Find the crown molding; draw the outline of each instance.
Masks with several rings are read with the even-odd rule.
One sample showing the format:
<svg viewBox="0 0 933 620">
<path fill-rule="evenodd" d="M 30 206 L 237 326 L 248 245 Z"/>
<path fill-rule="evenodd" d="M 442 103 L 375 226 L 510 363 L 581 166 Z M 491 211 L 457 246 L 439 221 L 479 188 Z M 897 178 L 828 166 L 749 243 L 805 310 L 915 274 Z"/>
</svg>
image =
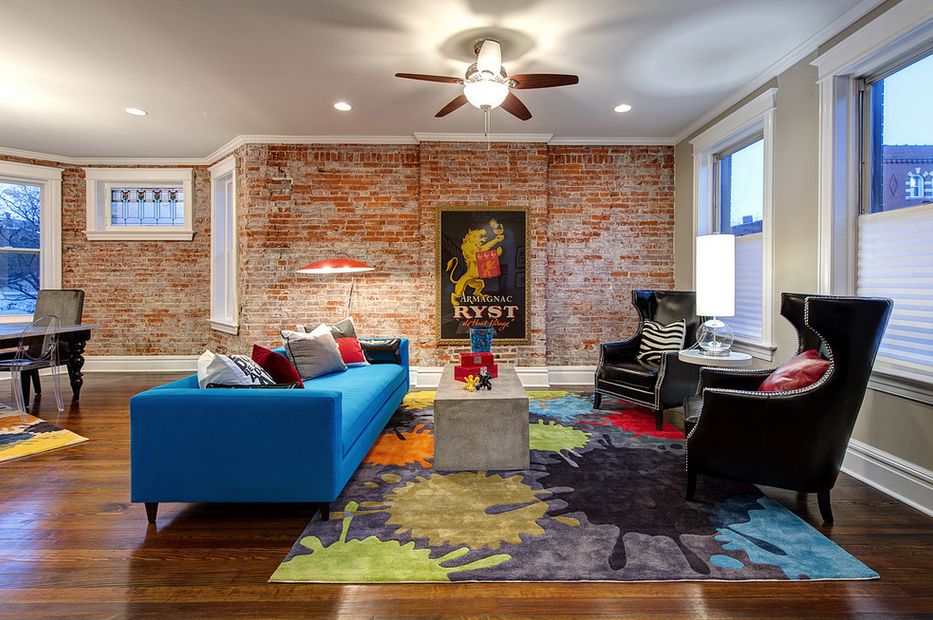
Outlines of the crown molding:
<svg viewBox="0 0 933 620">
<path fill-rule="evenodd" d="M 674 136 L 673 143 L 678 144 L 703 128 L 729 109 L 779 75 L 811 54 L 817 51 L 818 47 L 850 26 L 886 0 L 863 0 L 861 2 L 789 52 L 753 79 L 727 96 L 705 113 L 684 128 Z"/>
<path fill-rule="evenodd" d="M 608 146 L 614 145 L 629 146 L 668 146 L 676 144 L 675 140 L 671 137 L 633 137 L 629 138 L 623 137 L 554 137 L 549 142 L 550 145 L 579 145 L 586 146 L 590 145 L 597 146 L 601 145 Z"/>
<path fill-rule="evenodd" d="M 507 133 L 495 133 L 490 135 L 488 139 L 484 134 L 474 133 L 438 133 L 416 132 L 412 134 L 417 142 L 485 142 L 488 140 L 492 142 L 514 142 L 537 143 L 548 143 L 552 138 L 554 134 L 529 134 Z"/>
<path fill-rule="evenodd" d="M 139 166 L 143 165 L 156 166 L 181 166 L 204 165 L 204 158 L 121 158 L 95 157 L 77 157 L 54 154 L 4 147 L 0 147 L 0 156 L 4 156 L 45 161 L 52 163 L 78 166 L 97 165 L 112 165 L 117 166 L 126 165 Z"/>
<path fill-rule="evenodd" d="M 78 166 L 146 166 L 150 167 L 169 166 L 212 166 L 229 156 L 241 146 L 253 144 L 321 144 L 360 145 L 416 145 L 423 142 L 461 142 L 480 143 L 488 141 L 485 135 L 476 133 L 429 133 L 415 132 L 411 136 L 383 135 L 238 135 L 205 157 L 182 158 L 126 157 L 77 157 L 0 147 L 0 156 L 6 156 L 45 161 L 56 164 Z M 532 143 L 558 145 L 676 145 L 675 138 L 666 137 L 556 137 L 552 134 L 529 134 L 504 133 L 491 135 L 491 141 L 499 143 Z"/>
</svg>

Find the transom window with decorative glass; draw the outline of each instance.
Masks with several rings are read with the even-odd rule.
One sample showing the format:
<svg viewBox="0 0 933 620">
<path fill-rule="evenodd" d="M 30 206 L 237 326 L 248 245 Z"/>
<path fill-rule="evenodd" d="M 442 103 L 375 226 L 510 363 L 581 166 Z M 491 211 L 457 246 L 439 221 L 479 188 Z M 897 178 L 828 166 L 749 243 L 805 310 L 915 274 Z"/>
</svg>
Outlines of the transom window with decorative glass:
<svg viewBox="0 0 933 620">
<path fill-rule="evenodd" d="M 862 138 L 861 194 L 857 230 L 856 290 L 858 295 L 894 298 L 894 310 L 879 351 L 876 371 L 919 382 L 933 383 L 933 229 L 933 116 L 930 103 L 933 99 L 933 53 L 929 50 L 912 56 L 860 81 L 861 134 Z"/>
<path fill-rule="evenodd" d="M 185 196 L 183 187 L 110 187 L 110 226 L 170 226 L 181 227 L 185 225 L 184 210 Z"/>
<path fill-rule="evenodd" d="M 192 173 L 190 169 L 157 168 L 153 169 L 97 169 L 85 169 L 87 190 L 87 237 L 91 240 L 189 240 L 193 237 L 191 195 Z"/>
</svg>

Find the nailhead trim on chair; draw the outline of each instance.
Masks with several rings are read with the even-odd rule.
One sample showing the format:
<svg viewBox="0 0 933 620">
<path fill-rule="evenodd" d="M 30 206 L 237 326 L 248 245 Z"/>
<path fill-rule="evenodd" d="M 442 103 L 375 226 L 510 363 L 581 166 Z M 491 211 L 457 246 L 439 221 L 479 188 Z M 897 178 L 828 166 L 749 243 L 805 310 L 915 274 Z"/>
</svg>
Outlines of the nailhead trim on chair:
<svg viewBox="0 0 933 620">
<path fill-rule="evenodd" d="M 809 319 L 810 303 L 811 297 L 807 297 L 805 301 L 804 314 L 804 324 L 814 332 L 825 347 L 829 357 L 830 365 L 820 379 L 813 384 L 793 390 L 766 392 L 743 390 L 733 390 L 722 388 L 703 388 L 699 384 L 697 392 L 701 399 L 696 421 L 692 430 L 688 435 L 685 444 L 685 470 L 689 471 L 689 440 L 699 427 L 702 417 L 703 397 L 707 391 L 716 393 L 754 396 L 765 399 L 785 398 L 808 392 L 816 389 L 831 378 L 835 370 L 835 361 L 833 352 L 831 347 L 822 334 L 813 328 L 810 324 Z M 836 296 L 812 296 L 821 299 L 844 299 L 844 297 Z M 798 337 L 798 350 L 803 346 L 802 336 L 795 327 Z M 737 369 L 741 372 L 750 372 L 749 370 Z"/>
</svg>

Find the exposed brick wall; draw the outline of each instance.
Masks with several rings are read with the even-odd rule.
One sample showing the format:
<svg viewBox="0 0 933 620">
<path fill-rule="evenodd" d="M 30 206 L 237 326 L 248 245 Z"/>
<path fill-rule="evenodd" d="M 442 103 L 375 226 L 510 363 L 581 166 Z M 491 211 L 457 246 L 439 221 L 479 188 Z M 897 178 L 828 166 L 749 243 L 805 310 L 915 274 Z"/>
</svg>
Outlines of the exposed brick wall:
<svg viewBox="0 0 933 620">
<path fill-rule="evenodd" d="M 420 231 L 418 197 L 419 154 L 417 146 L 376 145 L 248 145 L 237 151 L 239 232 L 239 276 L 240 334 L 236 337 L 215 333 L 211 341 L 219 350 L 246 351 L 253 342 L 280 345 L 279 329 L 299 323 L 333 322 L 343 318 L 350 277 L 296 274 L 297 267 L 342 252 L 378 267 L 377 271 L 358 275 L 352 313 L 362 335 L 410 335 L 414 341 L 428 315 L 418 316 L 426 301 L 420 298 L 423 277 L 419 272 Z"/>
<path fill-rule="evenodd" d="M 628 336 L 635 328 L 628 292 L 635 287 L 673 288 L 673 150 L 669 147 L 551 147 L 541 144 L 496 143 L 489 151 L 483 143 L 424 143 L 418 146 L 249 145 L 238 150 L 240 234 L 240 336 L 212 335 L 212 345 L 221 350 L 246 351 L 254 341 L 277 345 L 282 324 L 332 322 L 342 318 L 350 278 L 300 275 L 293 272 L 301 265 L 341 251 L 378 266 L 378 271 L 358 277 L 352 314 L 363 335 L 403 334 L 412 340 L 412 363 L 431 367 L 448 362 L 462 347 L 438 346 L 435 341 L 435 230 L 437 209 L 442 206 L 491 204 L 529 207 L 531 236 L 530 275 L 532 314 L 529 345 L 495 348 L 501 359 L 522 365 L 595 364 L 598 343 Z"/>
<path fill-rule="evenodd" d="M 623 339 L 633 334 L 637 326 L 637 314 L 630 304 L 630 291 L 636 288 L 673 289 L 674 155 L 670 147 L 656 146 L 592 147 L 556 146 L 549 149 L 549 191 L 547 309 L 547 365 L 596 364 L 599 343 Z"/>
<path fill-rule="evenodd" d="M 434 277 L 436 212 L 439 207 L 464 205 L 482 208 L 487 205 L 528 207 L 530 222 L 530 272 L 527 283 L 531 308 L 530 344 L 519 346 L 494 345 L 499 359 L 520 365 L 541 366 L 546 364 L 545 288 L 547 277 L 547 242 L 548 200 L 547 194 L 548 148 L 545 144 L 494 143 L 490 149 L 483 143 L 462 143 L 428 142 L 421 145 L 421 271 L 425 276 L 424 299 L 431 307 L 431 320 L 419 343 L 431 365 L 440 365 L 452 359 L 456 351 L 468 351 L 468 347 L 440 347 L 435 344 L 435 282 Z"/>
<path fill-rule="evenodd" d="M 460 348 L 435 344 L 435 221 L 438 206 L 497 204 L 528 207 L 530 214 L 531 343 L 526 346 L 495 348 L 502 359 L 524 366 L 595 364 L 598 343 L 628 336 L 635 328 L 628 292 L 635 287 L 673 288 L 673 148 L 656 146 L 585 147 L 506 143 L 483 144 L 426 142 L 419 145 L 247 145 L 236 151 L 238 188 L 240 334 L 235 337 L 209 330 L 209 174 L 203 166 L 195 169 L 194 191 L 195 237 L 193 242 L 88 242 L 84 236 L 85 216 L 84 174 L 80 168 L 51 162 L 29 162 L 63 167 L 63 285 L 87 290 L 86 319 L 106 326 L 87 347 L 90 355 L 160 354 L 195 355 L 208 346 L 220 351 L 247 352 L 254 342 L 278 345 L 280 327 L 338 321 L 342 317 L 350 278 L 303 275 L 294 271 L 303 264 L 342 252 L 377 266 L 377 271 L 358 276 L 352 313 L 362 335 L 405 335 L 412 340 L 412 364 L 428 366 L 446 364 Z"/>
<path fill-rule="evenodd" d="M 102 328 L 93 334 L 86 351 L 87 355 L 188 355 L 200 352 L 208 342 L 209 282 L 209 175 L 205 167 L 195 167 L 193 186 L 194 239 L 190 242 L 172 241 L 88 241 L 84 233 L 86 226 L 85 179 L 83 168 L 57 162 L 7 157 L 1 157 L 5 160 L 62 168 L 62 285 L 66 288 L 79 288 L 85 291 L 84 323 L 101 323 Z"/>
</svg>

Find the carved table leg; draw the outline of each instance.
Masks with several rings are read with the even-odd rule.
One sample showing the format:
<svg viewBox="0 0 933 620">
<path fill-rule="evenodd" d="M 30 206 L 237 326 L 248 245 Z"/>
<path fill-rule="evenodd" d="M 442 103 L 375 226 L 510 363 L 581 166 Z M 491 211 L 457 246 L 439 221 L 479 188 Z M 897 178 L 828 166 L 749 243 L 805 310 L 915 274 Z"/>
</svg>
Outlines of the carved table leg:
<svg viewBox="0 0 933 620">
<path fill-rule="evenodd" d="M 82 339 L 76 339 L 68 343 L 69 353 L 68 359 L 65 361 L 68 371 L 71 386 L 73 393 L 73 401 L 78 402 L 81 388 L 83 384 L 83 377 L 82 368 L 85 362 L 83 354 L 86 346 L 86 340 Z"/>
</svg>

